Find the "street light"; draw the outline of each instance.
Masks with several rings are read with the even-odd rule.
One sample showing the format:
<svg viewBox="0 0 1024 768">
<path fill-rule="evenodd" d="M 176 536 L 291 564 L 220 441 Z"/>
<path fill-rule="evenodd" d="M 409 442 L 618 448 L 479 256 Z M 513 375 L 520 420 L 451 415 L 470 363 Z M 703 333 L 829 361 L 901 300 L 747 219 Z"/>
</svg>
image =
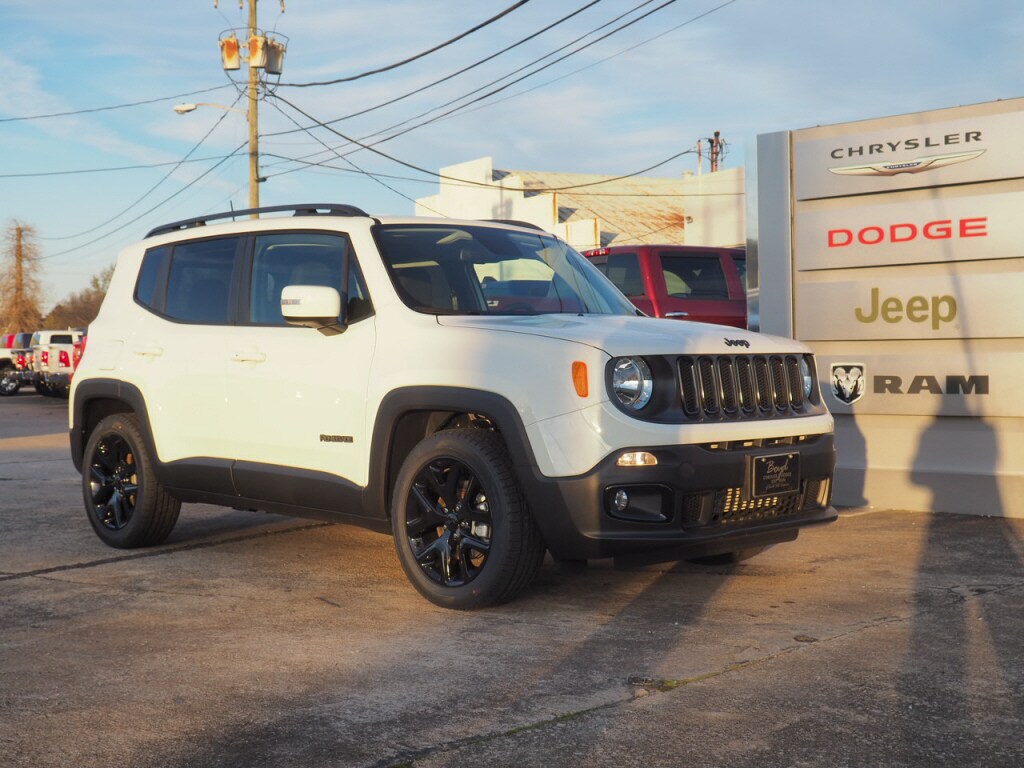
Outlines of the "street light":
<svg viewBox="0 0 1024 768">
<path fill-rule="evenodd" d="M 228 111 L 233 111 L 243 115 L 248 114 L 244 111 L 236 108 L 214 103 L 182 103 L 173 107 L 174 111 L 179 114 L 185 114 L 194 111 L 201 106 L 218 108 Z"/>
<path fill-rule="evenodd" d="M 259 184 L 263 179 L 259 178 L 258 165 L 259 152 L 258 145 L 257 112 L 256 101 L 253 87 L 249 101 L 249 110 L 245 111 L 221 104 L 213 103 L 182 103 L 172 107 L 177 114 L 186 114 L 194 111 L 199 107 L 211 107 L 228 111 L 232 111 L 246 116 L 249 126 L 249 208 L 254 209 L 259 208 Z M 249 218 L 258 218 L 258 214 L 251 214 Z"/>
</svg>

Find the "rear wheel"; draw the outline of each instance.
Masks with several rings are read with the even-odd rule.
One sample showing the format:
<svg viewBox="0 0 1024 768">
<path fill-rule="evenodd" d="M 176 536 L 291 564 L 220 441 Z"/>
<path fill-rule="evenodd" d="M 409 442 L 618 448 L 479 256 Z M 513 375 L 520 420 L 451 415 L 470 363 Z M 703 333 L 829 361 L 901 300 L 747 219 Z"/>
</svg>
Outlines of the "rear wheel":
<svg viewBox="0 0 1024 768">
<path fill-rule="evenodd" d="M 423 596 L 439 606 L 457 609 L 475 609 L 511 600 L 531 582 L 540 566 L 545 552 L 541 535 L 522 500 L 505 447 L 497 434 L 479 429 L 445 430 L 423 440 L 411 452 L 399 472 L 392 500 L 392 523 L 398 557 L 410 581 Z"/>
<path fill-rule="evenodd" d="M 176 523 L 180 509 L 180 501 L 170 496 L 156 480 L 152 457 L 148 454 L 137 419 L 133 414 L 114 414 L 103 419 L 93 430 L 86 444 L 82 472 L 83 494 L 88 518 L 96 534 L 108 545 L 117 548 L 132 548 L 159 544 L 167 538 Z"/>
</svg>

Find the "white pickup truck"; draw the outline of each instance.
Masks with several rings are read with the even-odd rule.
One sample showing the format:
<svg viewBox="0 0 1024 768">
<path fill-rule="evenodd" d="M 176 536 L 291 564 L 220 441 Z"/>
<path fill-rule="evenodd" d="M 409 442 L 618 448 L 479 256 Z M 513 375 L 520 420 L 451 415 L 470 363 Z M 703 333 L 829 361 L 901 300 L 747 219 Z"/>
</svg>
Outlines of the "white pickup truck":
<svg viewBox="0 0 1024 768">
<path fill-rule="evenodd" d="M 67 397 L 73 366 L 74 347 L 82 338 L 82 332 L 77 330 L 65 331 L 37 331 L 31 338 L 33 383 L 37 391 L 42 395 L 54 397 Z"/>
</svg>

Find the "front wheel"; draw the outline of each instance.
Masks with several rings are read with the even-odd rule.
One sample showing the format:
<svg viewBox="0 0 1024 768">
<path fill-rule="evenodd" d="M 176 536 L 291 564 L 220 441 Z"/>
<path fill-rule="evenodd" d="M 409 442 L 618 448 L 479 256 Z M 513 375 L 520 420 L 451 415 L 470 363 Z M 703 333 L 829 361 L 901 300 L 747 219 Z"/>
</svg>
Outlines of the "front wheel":
<svg viewBox="0 0 1024 768">
<path fill-rule="evenodd" d="M 407 457 L 398 475 L 391 505 L 392 524 L 398 557 L 410 581 L 421 594 L 436 605 L 456 609 L 475 609 L 511 600 L 531 582 L 540 567 L 545 552 L 541 535 L 522 500 L 506 449 L 496 433 L 471 428 L 442 431 L 421 441 Z"/>
<path fill-rule="evenodd" d="M 18 377 L 17 372 L 13 367 L 5 367 L 0 372 L 0 396 L 13 396 L 19 391 L 21 382 Z"/>
<path fill-rule="evenodd" d="M 165 540 L 175 526 L 180 510 L 180 502 L 169 495 L 156 479 L 153 458 L 149 455 L 136 417 L 131 414 L 114 414 L 101 420 L 91 433 L 86 445 L 82 470 L 83 495 L 89 521 L 99 538 L 113 548 L 131 548 L 155 545 Z"/>
</svg>

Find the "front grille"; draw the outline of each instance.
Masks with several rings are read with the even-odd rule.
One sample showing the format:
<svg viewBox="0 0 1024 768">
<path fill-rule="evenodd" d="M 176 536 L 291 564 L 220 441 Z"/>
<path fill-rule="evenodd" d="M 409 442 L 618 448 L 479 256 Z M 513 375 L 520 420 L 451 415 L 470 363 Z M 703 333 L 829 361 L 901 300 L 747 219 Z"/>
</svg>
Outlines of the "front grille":
<svg viewBox="0 0 1024 768">
<path fill-rule="evenodd" d="M 703 528 L 707 526 L 738 527 L 755 526 L 813 512 L 828 505 L 830 479 L 826 477 L 805 478 L 798 493 L 754 499 L 744 497 L 743 488 L 735 487 L 694 493 L 683 496 L 681 500 L 682 526 L 686 528 Z"/>
<path fill-rule="evenodd" d="M 804 396 L 804 383 L 798 355 L 719 355 L 718 356 L 680 357 L 678 361 L 680 394 L 682 410 L 688 420 L 723 420 L 769 418 L 798 415 L 805 412 L 807 402 Z"/>
<path fill-rule="evenodd" d="M 803 493 L 780 496 L 773 496 L 754 499 L 744 499 L 741 488 L 729 488 L 715 493 L 714 509 L 710 524 L 727 525 L 742 525 L 785 518 L 800 513 L 803 509 Z"/>
</svg>

